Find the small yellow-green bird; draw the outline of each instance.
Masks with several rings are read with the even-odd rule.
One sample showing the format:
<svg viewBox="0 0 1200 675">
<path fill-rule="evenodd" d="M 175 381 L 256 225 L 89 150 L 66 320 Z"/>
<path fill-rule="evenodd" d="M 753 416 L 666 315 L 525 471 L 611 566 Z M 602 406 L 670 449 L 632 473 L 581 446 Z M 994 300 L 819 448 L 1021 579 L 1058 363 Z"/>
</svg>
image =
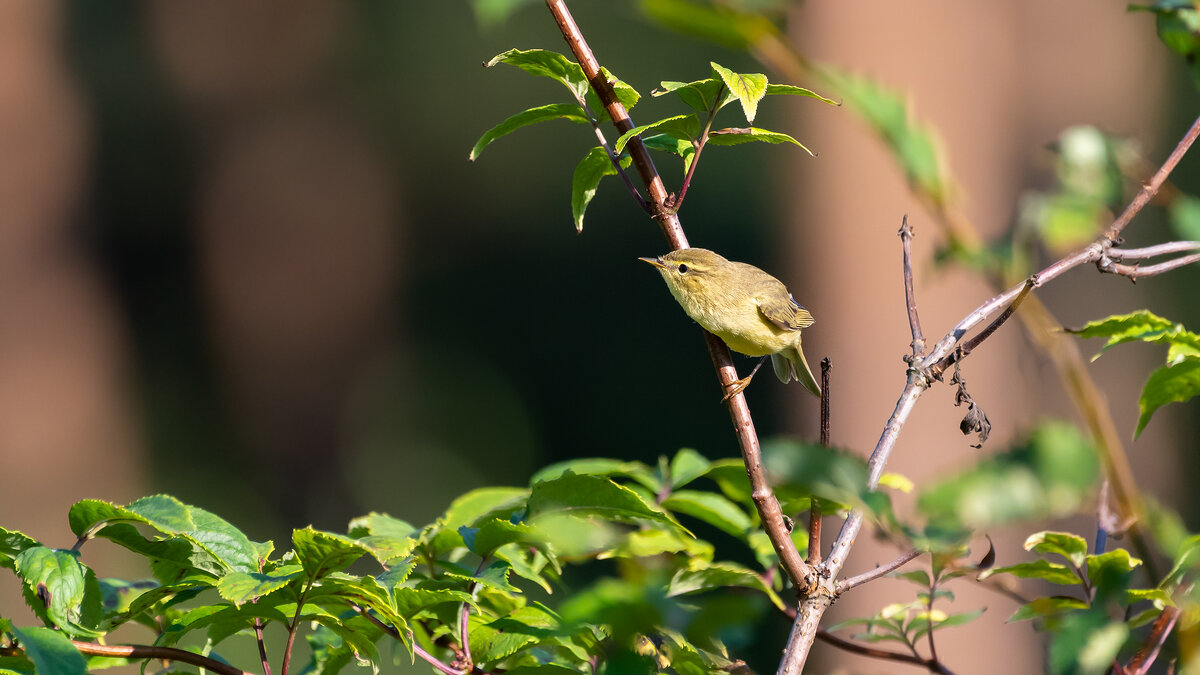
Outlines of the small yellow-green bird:
<svg viewBox="0 0 1200 675">
<path fill-rule="evenodd" d="M 822 392 L 804 357 L 801 344 L 801 330 L 814 324 L 814 319 L 805 308 L 797 304 L 783 283 L 760 269 L 749 264 L 730 261 L 712 251 L 699 248 L 689 248 L 672 252 L 657 258 L 638 258 L 658 268 L 670 291 L 689 316 L 707 330 L 722 339 L 731 350 L 750 356 L 771 356 L 776 376 L 784 383 L 797 379 L 813 394 L 820 397 Z M 738 381 L 735 387 L 725 395 L 726 399 L 744 389 L 757 370 L 757 365 L 749 376 Z"/>
</svg>

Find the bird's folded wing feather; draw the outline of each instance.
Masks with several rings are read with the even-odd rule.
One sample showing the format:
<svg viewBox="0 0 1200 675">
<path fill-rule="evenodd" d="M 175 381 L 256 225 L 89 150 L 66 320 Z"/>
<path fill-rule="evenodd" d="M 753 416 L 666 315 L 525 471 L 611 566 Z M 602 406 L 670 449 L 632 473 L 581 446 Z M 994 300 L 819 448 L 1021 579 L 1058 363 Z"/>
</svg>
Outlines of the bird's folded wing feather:
<svg viewBox="0 0 1200 675">
<path fill-rule="evenodd" d="M 762 316 L 782 329 L 792 331 L 799 330 L 813 325 L 814 319 L 806 309 L 800 306 L 788 295 L 778 292 L 764 292 L 773 289 L 765 289 L 755 295 L 755 301 Z"/>
</svg>

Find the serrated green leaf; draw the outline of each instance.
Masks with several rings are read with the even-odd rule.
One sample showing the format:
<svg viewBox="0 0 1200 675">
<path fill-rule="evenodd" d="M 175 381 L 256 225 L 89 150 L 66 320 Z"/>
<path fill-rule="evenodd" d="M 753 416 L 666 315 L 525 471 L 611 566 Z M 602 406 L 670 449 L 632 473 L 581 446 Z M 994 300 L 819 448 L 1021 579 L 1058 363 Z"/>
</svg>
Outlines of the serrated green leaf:
<svg viewBox="0 0 1200 675">
<path fill-rule="evenodd" d="M 667 598 L 697 592 L 734 587 L 747 588 L 761 592 L 781 611 L 786 610 L 783 602 L 771 587 L 754 571 L 733 563 L 724 562 L 720 563 L 700 563 L 689 569 L 680 569 L 674 576 L 668 586 Z"/>
<path fill-rule="evenodd" d="M 766 95 L 768 80 L 764 74 L 753 74 L 737 73 L 714 62 L 710 62 L 710 65 L 728 89 L 739 100 L 748 123 L 752 124 L 756 115 L 759 101 Z"/>
<path fill-rule="evenodd" d="M 1049 531 L 1041 531 L 1031 535 L 1025 540 L 1024 545 L 1025 550 L 1043 554 L 1057 554 L 1069 560 L 1077 567 L 1083 567 L 1088 547 L 1087 541 L 1081 537 L 1072 533 Z"/>
<path fill-rule="evenodd" d="M 584 100 L 589 87 L 587 80 L 581 68 L 577 63 L 558 53 L 539 49 L 527 50 L 511 49 L 494 57 L 483 65 L 490 67 L 500 63 L 514 66 L 534 75 L 549 77 L 565 85 L 578 100 Z"/>
<path fill-rule="evenodd" d="M 584 458 L 557 463 L 546 467 L 534 474 L 530 481 L 531 486 L 541 482 L 557 479 L 569 472 L 581 475 L 616 476 L 633 479 L 655 493 L 662 489 L 661 481 L 655 476 L 653 469 L 641 462 L 620 460 L 605 458 Z"/>
<path fill-rule="evenodd" d="M 708 119 L 708 115 L 719 110 L 732 101 L 737 100 L 735 95 L 726 88 L 720 79 L 715 77 L 702 80 L 687 82 L 664 81 L 660 83 L 660 89 L 654 91 L 651 95 L 660 96 L 674 92 L 680 99 L 684 103 L 696 111 L 697 115 Z M 697 128 L 696 135 L 700 132 Z"/>
<path fill-rule="evenodd" d="M 552 636 L 559 625 L 559 620 L 553 613 L 540 605 L 535 604 L 519 608 L 503 617 L 487 622 L 471 617 L 473 625 L 469 632 L 473 657 L 480 663 L 491 663 L 515 654 L 525 647 Z"/>
<path fill-rule="evenodd" d="M 586 209 L 594 197 L 600 182 L 605 176 L 617 174 L 617 170 L 613 165 L 605 148 L 601 146 L 596 146 L 590 150 L 576 166 L 573 175 L 571 197 L 571 203 L 573 219 L 577 232 L 581 232 L 583 227 L 583 220 Z"/>
<path fill-rule="evenodd" d="M 304 569 L 299 565 L 286 565 L 267 573 L 246 573 L 238 572 L 227 575 L 220 580 L 217 585 L 218 593 L 225 599 L 239 606 L 287 585 L 304 574 Z"/>
<path fill-rule="evenodd" d="M 689 490 L 679 490 L 674 492 L 662 502 L 662 506 L 671 511 L 692 516 L 739 538 L 745 536 L 753 526 L 750 517 L 730 500 L 718 494 Z"/>
<path fill-rule="evenodd" d="M 709 133 L 708 144 L 722 146 L 731 146 L 754 142 L 764 142 L 772 144 L 791 143 L 796 145 L 812 156 L 817 156 L 810 149 L 792 137 L 783 133 L 771 131 L 755 127 L 747 128 L 729 128 L 714 130 Z"/>
<path fill-rule="evenodd" d="M 680 527 L 667 513 L 645 501 L 632 490 L 603 477 L 577 474 L 568 471 L 559 478 L 538 483 L 533 486 L 528 502 L 527 518 L 531 521 L 548 515 L 560 515 L 591 516 L 622 522 L 650 521 Z"/>
<path fill-rule="evenodd" d="M 25 549 L 14 558 L 14 570 L 23 582 L 23 592 L 30 607 L 58 628 L 73 636 L 95 637 L 100 634 L 97 628 L 102 616 L 102 596 L 98 582 L 92 570 L 79 561 L 76 553 L 39 546 Z"/>
<path fill-rule="evenodd" d="M 450 589 L 427 589 L 404 587 L 398 587 L 393 590 L 395 606 L 402 616 L 410 617 L 418 611 L 444 603 L 460 604 L 465 602 L 469 603 L 473 602 L 471 595 L 462 591 Z"/>
<path fill-rule="evenodd" d="M 1165 404 L 1186 401 L 1200 394 L 1200 357 L 1187 357 L 1172 365 L 1160 367 L 1151 374 L 1146 383 L 1139 399 L 1139 418 L 1134 437 L 1139 435 L 1159 408 Z"/>
<path fill-rule="evenodd" d="M 514 523 L 506 519 L 497 518 L 486 521 L 477 528 L 472 528 L 472 532 L 469 538 L 464 531 L 464 541 L 471 551 L 482 557 L 487 557 L 493 550 L 510 543 L 520 543 L 545 549 L 549 548 L 547 543 L 539 532 L 525 523 Z M 463 527 L 460 531 L 467 529 Z"/>
<path fill-rule="evenodd" d="M 436 554 L 465 545 L 459 532 L 460 527 L 473 525 L 478 521 L 487 517 L 508 517 L 515 512 L 524 508 L 529 491 L 522 488 L 498 487 L 488 487 L 473 490 L 455 499 L 445 513 L 434 525 L 425 529 L 420 536 L 420 542 L 432 544 L 432 552 Z"/>
<path fill-rule="evenodd" d="M 1037 618 L 1056 616 L 1070 611 L 1087 609 L 1088 605 L 1085 601 L 1067 596 L 1049 596 L 1036 599 L 1020 607 L 1006 622 L 1010 623 Z"/>
<path fill-rule="evenodd" d="M 1035 578 L 1062 585 L 1080 585 L 1081 581 L 1074 571 L 1063 564 L 1051 562 L 1044 559 L 986 570 L 978 578 L 983 579 L 996 574 L 1009 574 L 1023 578 Z"/>
<path fill-rule="evenodd" d="M 14 558 L 26 549 L 40 546 L 39 542 L 28 536 L 18 531 L 0 528 L 0 568 L 12 568 Z"/>
<path fill-rule="evenodd" d="M 766 90 L 766 95 L 796 95 L 814 98 L 830 105 L 841 107 L 841 103 L 821 95 L 809 89 L 791 85 L 777 84 L 768 84 Z"/>
<path fill-rule="evenodd" d="M 315 530 L 311 527 L 298 530 L 294 530 L 292 538 L 296 556 L 310 580 L 316 580 L 338 571 L 344 570 L 364 555 L 368 555 L 370 551 L 358 541 L 339 534 Z"/>
<path fill-rule="evenodd" d="M 1064 329 L 1083 338 L 1107 337 L 1108 341 L 1092 359 L 1094 361 L 1113 346 L 1132 341 L 1139 341 L 1151 343 L 1165 343 L 1169 345 L 1168 365 L 1175 363 L 1188 356 L 1200 356 L 1200 336 L 1185 329 L 1182 324 L 1174 323 L 1147 310 L 1141 310 L 1124 315 L 1113 315 L 1100 320 L 1090 322 L 1080 329 Z"/>
<path fill-rule="evenodd" d="M 65 635 L 47 628 L 40 627 L 14 628 L 13 633 L 17 638 L 26 657 L 33 662 L 38 675 L 88 675 L 86 660 Z"/>
<path fill-rule="evenodd" d="M 676 122 L 694 116 L 689 114 L 665 118 L 648 124 L 635 127 L 624 133 L 618 138 L 614 146 L 614 151 L 619 154 L 623 151 L 628 142 L 633 138 L 640 135 L 648 130 L 656 128 L 671 122 Z"/>
<path fill-rule="evenodd" d="M 473 147 L 468 157 L 469 161 L 474 161 L 488 145 L 497 139 L 524 127 L 538 123 L 557 119 L 561 119 L 581 124 L 590 124 L 590 120 L 579 105 L 574 103 L 560 103 L 534 107 L 513 115 L 509 117 L 483 134 Z"/>
</svg>

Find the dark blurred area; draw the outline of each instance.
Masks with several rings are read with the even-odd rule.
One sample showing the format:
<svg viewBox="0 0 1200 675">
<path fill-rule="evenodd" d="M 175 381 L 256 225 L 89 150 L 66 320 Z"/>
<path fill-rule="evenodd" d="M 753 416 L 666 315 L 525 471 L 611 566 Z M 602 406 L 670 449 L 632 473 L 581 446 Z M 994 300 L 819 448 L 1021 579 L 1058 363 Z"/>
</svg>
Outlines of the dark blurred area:
<svg viewBox="0 0 1200 675">
<path fill-rule="evenodd" d="M 381 510 L 419 525 L 436 517 L 453 497 L 481 485 L 523 485 L 538 467 L 570 457 L 605 456 L 648 461 L 690 445 L 711 459 L 738 451 L 703 342 L 652 271 L 635 258 L 665 252 L 660 232 L 611 179 L 602 185 L 578 235 L 570 220 L 571 170 L 595 140 L 585 127 L 552 122 L 500 139 L 471 164 L 466 154 L 482 132 L 520 109 L 569 99 L 558 84 L 502 66 L 486 70 L 478 64 L 511 47 L 565 50 L 554 24 L 536 4 L 500 26 L 480 28 L 466 2 L 74 2 L 0 4 L 0 463 L 0 523 L 55 545 L 70 545 L 65 510 L 85 496 L 120 502 L 163 491 L 227 517 L 254 539 L 284 539 L 304 524 L 340 531 L 353 515 Z M 971 214 L 990 237 L 1011 225 L 1020 191 L 1049 180 L 1038 154 L 1066 124 L 1090 123 L 1137 138 L 1155 163 L 1167 154 L 1198 101 L 1186 76 L 1171 64 L 1147 17 L 1124 14 L 1123 3 L 1069 3 L 1071 12 L 1027 3 L 943 12 L 930 2 L 904 8 L 890 25 L 879 5 L 805 5 L 790 17 L 813 57 L 879 75 L 893 87 L 920 92 L 918 110 L 942 130 Z M 816 160 L 783 146 L 749 146 L 709 152 L 681 214 L 692 243 L 775 271 L 819 320 L 806 346 L 810 363 L 835 359 L 835 442 L 869 452 L 901 388 L 906 334 L 896 229 L 904 212 L 917 221 L 920 254 L 928 261 L 938 237 L 879 144 L 842 110 L 790 100 L 764 103 L 758 124 L 792 133 L 821 154 Z M 738 71 L 763 71 L 750 56 L 670 34 L 646 22 L 632 3 L 578 1 L 571 6 L 604 65 L 646 94 L 661 80 L 699 80 L 713 59 Z M 1078 274 L 1045 294 L 1067 325 L 1144 305 L 1200 329 L 1196 269 L 1138 284 Z M 1043 414 L 1073 416 L 1060 391 L 1036 384 L 1044 369 L 1014 328 L 974 371 L 997 425 L 996 446 Z M 972 459 L 945 388 L 925 402 L 911 434 L 949 458 L 913 452 L 896 469 L 916 479 Z M 989 294 L 985 284 L 926 266 L 918 272 L 927 336 L 941 333 Z M 1135 448 L 1156 448 L 1138 474 L 1150 482 L 1178 474 L 1179 449 L 1195 447 L 1195 405 L 1163 410 Z M 811 433 L 817 406 L 761 375 L 748 392 L 760 434 Z M 1123 433 L 1131 433 L 1139 385 L 1161 354 L 1109 355 L 1101 373 Z M 675 114 L 674 102 L 645 97 L 634 116 L 639 122 Z M 1149 215 L 1133 236 L 1140 245 L 1170 237 L 1159 215 Z M 1194 158 L 1174 176 L 1184 191 L 1199 192 Z M 673 188 L 681 178 L 679 164 L 664 158 L 658 166 Z M 1010 395 L 1012 372 L 1032 378 L 1027 390 Z"/>
</svg>

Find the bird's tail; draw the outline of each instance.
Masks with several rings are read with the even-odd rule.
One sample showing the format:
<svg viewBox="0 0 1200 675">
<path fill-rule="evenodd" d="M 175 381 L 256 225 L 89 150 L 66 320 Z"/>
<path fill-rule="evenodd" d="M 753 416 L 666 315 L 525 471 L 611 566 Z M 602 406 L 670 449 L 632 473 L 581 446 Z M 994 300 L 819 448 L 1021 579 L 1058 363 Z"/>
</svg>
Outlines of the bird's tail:
<svg viewBox="0 0 1200 675">
<path fill-rule="evenodd" d="M 786 383 L 793 379 L 800 381 L 806 389 L 819 398 L 822 394 L 821 389 L 806 361 L 802 350 L 799 345 L 794 349 L 788 349 L 783 352 L 772 355 L 772 364 L 777 376 L 782 382 Z"/>
</svg>

